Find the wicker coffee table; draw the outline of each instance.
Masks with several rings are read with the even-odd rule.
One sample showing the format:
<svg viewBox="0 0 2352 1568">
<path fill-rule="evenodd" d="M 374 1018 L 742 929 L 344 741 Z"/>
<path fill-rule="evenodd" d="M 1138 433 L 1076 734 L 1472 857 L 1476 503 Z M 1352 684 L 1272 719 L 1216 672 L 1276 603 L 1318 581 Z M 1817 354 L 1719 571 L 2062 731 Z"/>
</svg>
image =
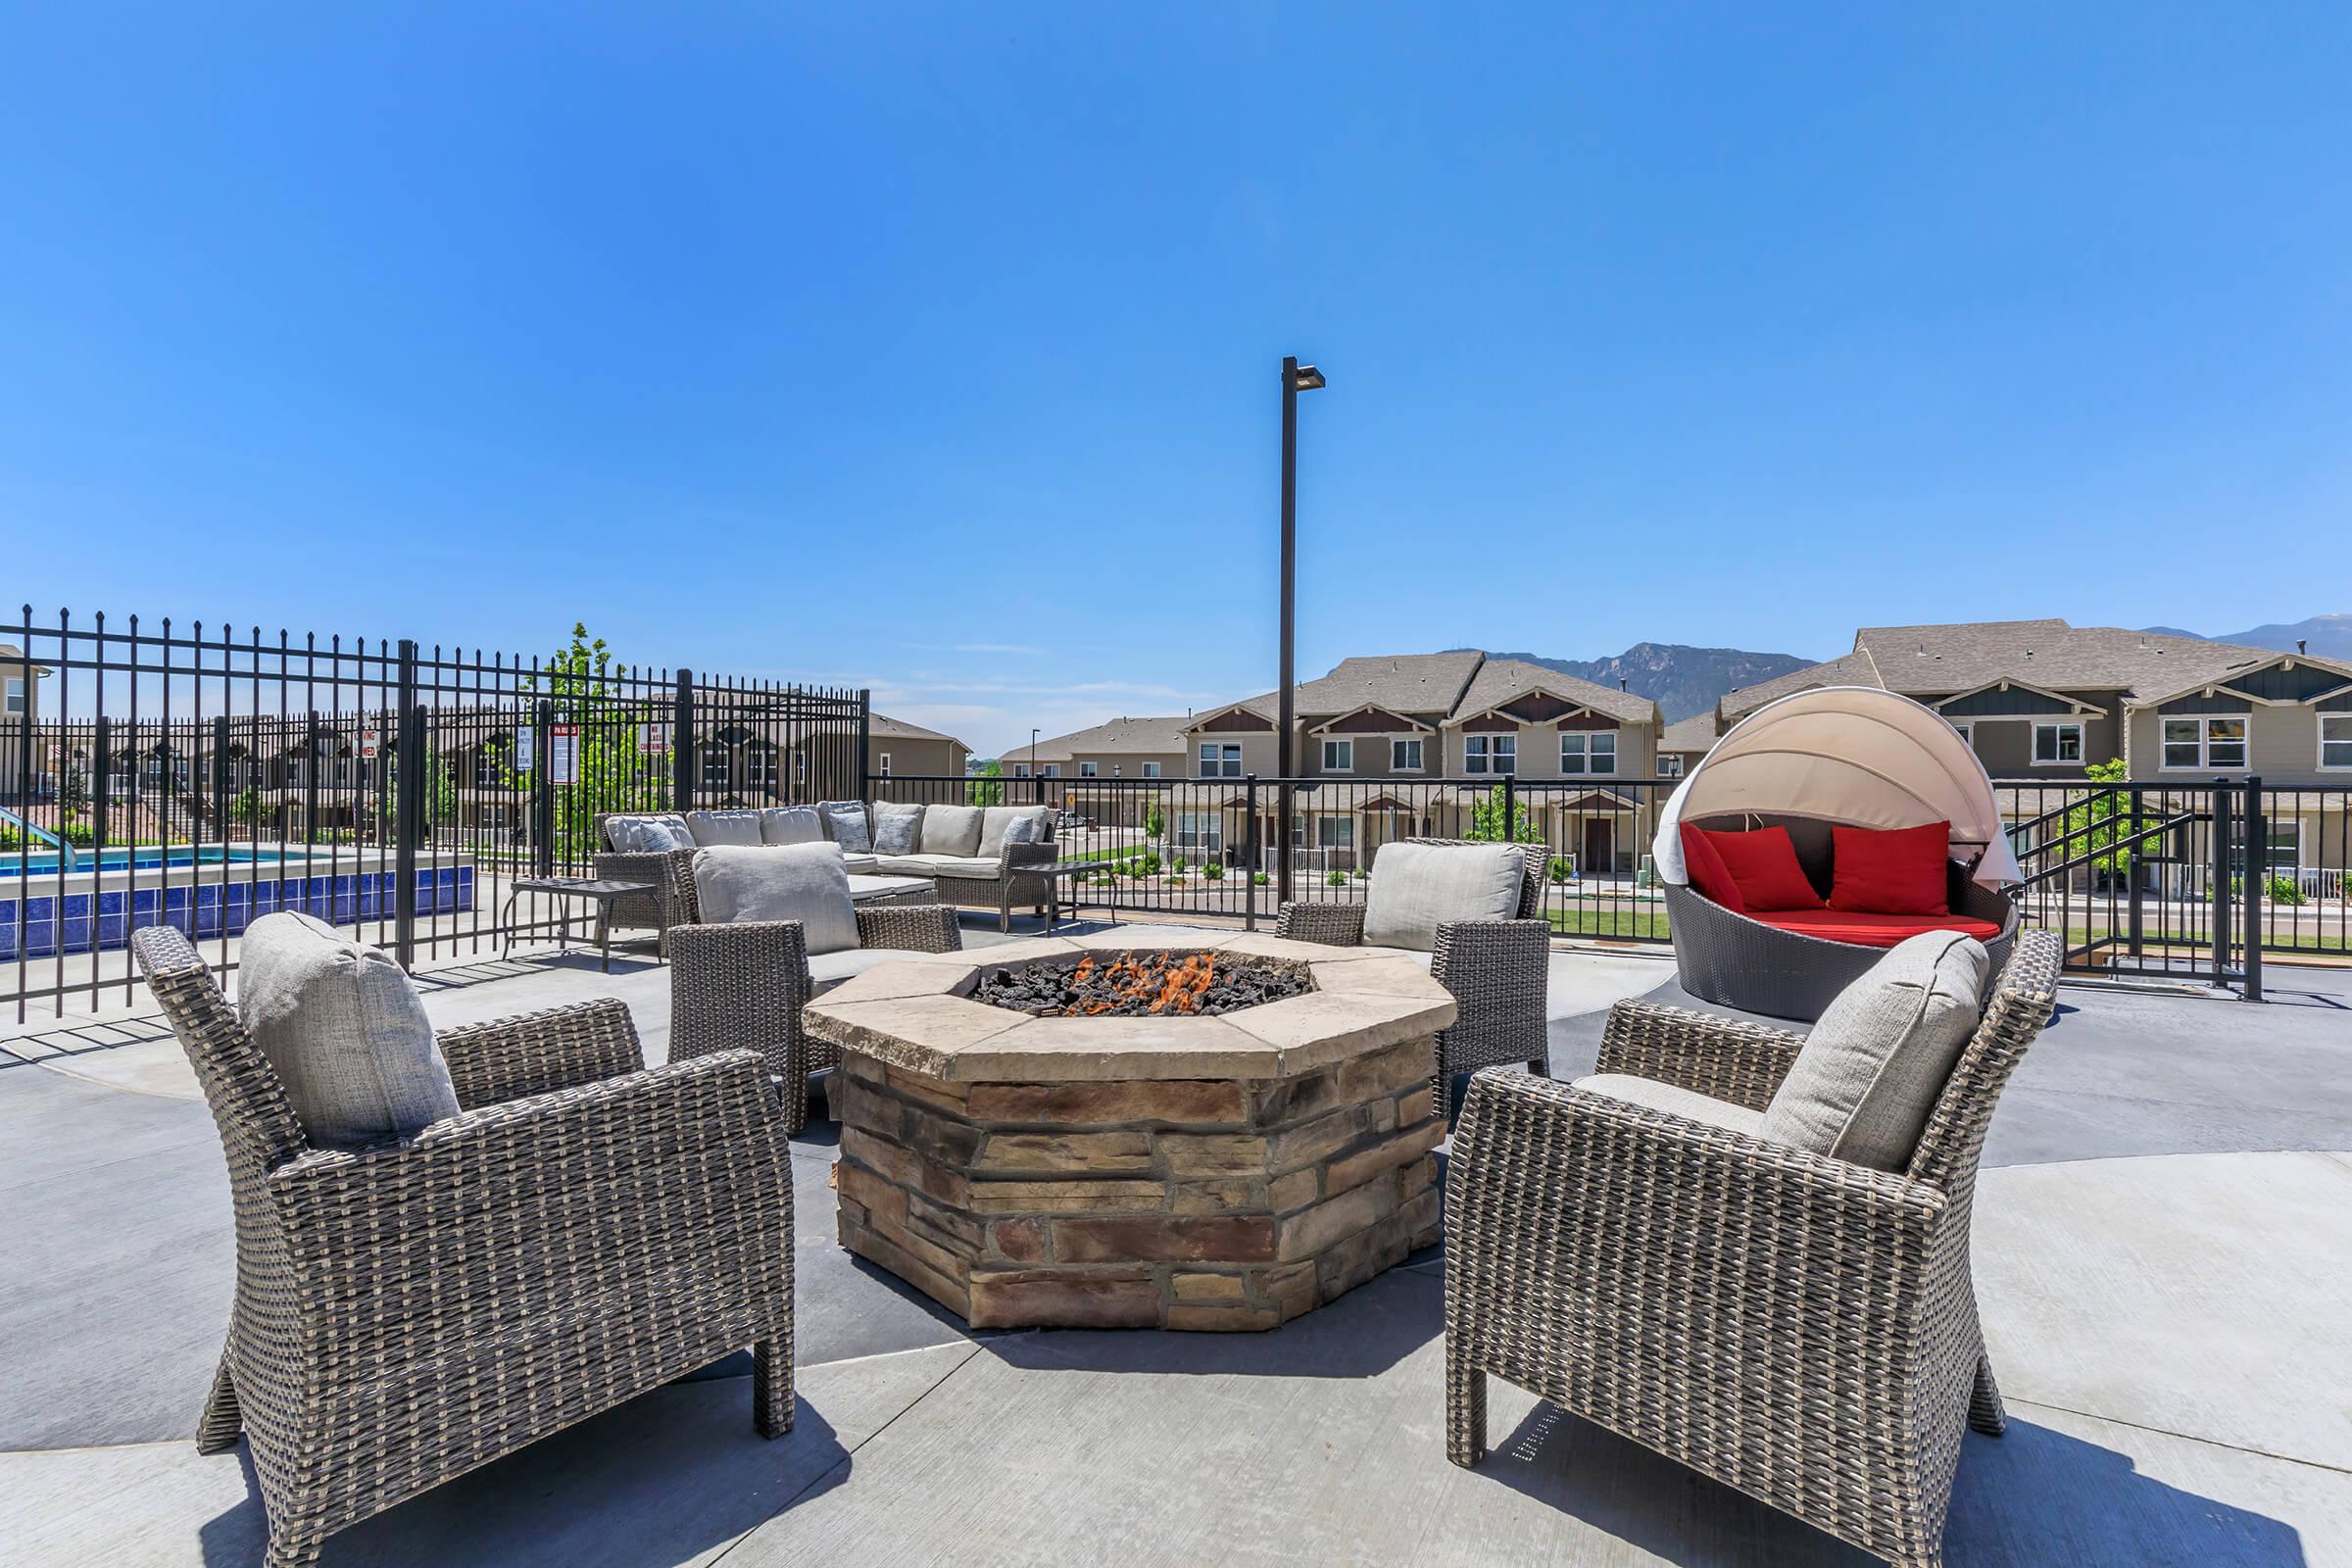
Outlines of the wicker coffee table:
<svg viewBox="0 0 2352 1568">
<path fill-rule="evenodd" d="M 596 905 L 596 931 L 603 972 L 610 974 L 610 937 L 612 908 L 617 900 L 658 891 L 654 884 L 620 879 L 552 877 L 521 879 L 512 883 L 501 924 L 507 928 L 500 958 L 508 956 L 515 935 L 511 916 L 516 900 L 525 893 L 555 898 L 563 910 L 559 931 L 559 951 L 568 943 L 571 913 L 568 900 L 584 900 Z"/>
</svg>

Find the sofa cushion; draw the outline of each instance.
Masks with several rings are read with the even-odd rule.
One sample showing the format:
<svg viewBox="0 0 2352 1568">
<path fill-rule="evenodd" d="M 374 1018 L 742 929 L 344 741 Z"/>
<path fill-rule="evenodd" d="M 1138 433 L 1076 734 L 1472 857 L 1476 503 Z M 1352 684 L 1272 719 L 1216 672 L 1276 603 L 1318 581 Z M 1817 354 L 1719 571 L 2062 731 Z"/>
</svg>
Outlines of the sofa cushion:
<svg viewBox="0 0 2352 1568">
<path fill-rule="evenodd" d="M 1748 915 L 1756 923 L 1820 939 L 1867 947 L 1889 948 L 1925 932 L 1949 931 L 1988 942 L 2001 935 L 2002 926 L 1971 916 L 1947 914 L 1936 915 L 1886 914 L 1821 909 Z"/>
<path fill-rule="evenodd" d="M 1686 872 L 1690 886 L 1703 897 L 1734 913 L 1748 913 L 1747 908 L 1739 887 L 1707 833 L 1686 821 L 1679 825 L 1679 834 L 1684 851 Z"/>
<path fill-rule="evenodd" d="M 1753 831 L 1698 830 L 1706 837 L 1738 887 L 1746 914 L 1794 909 L 1818 909 L 1825 906 L 1822 898 L 1804 872 L 1788 830 L 1777 824 Z"/>
<path fill-rule="evenodd" d="M 872 808 L 873 832 L 872 852 L 883 857 L 916 853 L 924 807 L 918 804 L 878 803 Z"/>
<path fill-rule="evenodd" d="M 1629 1074 L 1596 1074 L 1574 1080 L 1573 1088 L 1651 1109 L 1663 1111 L 1717 1128 L 1752 1137 L 1759 1136 L 1764 1113 L 1677 1086 Z"/>
<path fill-rule="evenodd" d="M 999 875 L 1001 862 L 994 858 L 934 855 L 880 857 L 878 870 L 889 875 L 933 878 L 946 877 L 994 879 Z"/>
<path fill-rule="evenodd" d="M 691 860 L 701 920 L 708 924 L 796 920 L 803 924 L 808 953 L 814 955 L 858 947 L 858 937 L 844 858 L 833 845 L 731 846 L 697 850 Z"/>
<path fill-rule="evenodd" d="M 760 813 L 758 809 L 697 810 L 686 812 L 685 819 L 695 849 L 726 846 L 758 846 L 763 842 Z"/>
<path fill-rule="evenodd" d="M 1827 904 L 1832 910 L 1895 914 L 1942 915 L 1948 913 L 1947 872 L 1950 862 L 1948 820 L 1909 828 L 1879 830 L 1839 825 L 1833 827 L 1833 888 Z"/>
<path fill-rule="evenodd" d="M 911 894 L 935 892 L 927 875 L 883 875 L 852 874 L 849 879 L 854 902 L 861 904 L 871 901 L 898 900 Z"/>
<path fill-rule="evenodd" d="M 632 814 L 608 816 L 605 826 L 607 842 L 614 853 L 652 854 L 695 847 L 693 839 L 684 817 L 674 812 L 648 815 Z"/>
<path fill-rule="evenodd" d="M 993 858 L 1000 857 L 1005 842 L 1042 843 L 1051 808 L 1041 806 L 1014 807 L 998 806 L 983 808 L 980 833 L 976 847 L 967 853 Z M 1035 836 L 1011 837 L 1016 827 L 1021 834 Z"/>
<path fill-rule="evenodd" d="M 870 854 L 850 854 L 844 853 L 843 858 L 845 872 L 849 874 L 874 874 L 879 868 L 878 858 Z"/>
<path fill-rule="evenodd" d="M 283 910 L 253 921 L 243 935 L 238 985 L 239 1018 L 277 1073 L 290 1103 L 315 1146 L 351 1147 L 401 1137 L 460 1111 L 456 1092 L 426 1014 L 406 973 L 382 951 L 348 938 L 309 914 Z"/>
<path fill-rule="evenodd" d="M 771 845 L 785 845 L 827 842 L 823 821 L 816 808 L 808 805 L 762 808 L 760 814 L 761 843 Z"/>
<path fill-rule="evenodd" d="M 1432 951 L 1439 925 L 1457 921 L 1505 920 L 1517 913 L 1524 870 L 1520 849 L 1509 844 L 1425 845 L 1391 842 L 1377 850 L 1368 893 L 1361 941 L 1367 945 Z"/>
<path fill-rule="evenodd" d="M 983 820 L 983 808 L 974 807 L 936 805 L 925 808 L 920 830 L 919 852 L 924 854 L 968 857 L 977 855 Z"/>
<path fill-rule="evenodd" d="M 1977 1024 L 1990 961 L 1984 946 L 1970 937 L 1936 931 L 1901 942 L 1834 1000 L 1815 1024 L 1764 1114 L 1761 1137 L 1873 1168 L 1897 1171 L 1906 1165 L 1960 1053 Z"/>
<path fill-rule="evenodd" d="M 823 991 L 883 962 L 937 956 L 922 954 L 907 950 L 880 949 L 849 949 L 810 956 L 808 967 L 815 990 Z"/>
<path fill-rule="evenodd" d="M 869 815 L 862 802 L 825 802 L 818 807 L 827 837 L 846 854 L 868 854 L 872 852 Z"/>
</svg>

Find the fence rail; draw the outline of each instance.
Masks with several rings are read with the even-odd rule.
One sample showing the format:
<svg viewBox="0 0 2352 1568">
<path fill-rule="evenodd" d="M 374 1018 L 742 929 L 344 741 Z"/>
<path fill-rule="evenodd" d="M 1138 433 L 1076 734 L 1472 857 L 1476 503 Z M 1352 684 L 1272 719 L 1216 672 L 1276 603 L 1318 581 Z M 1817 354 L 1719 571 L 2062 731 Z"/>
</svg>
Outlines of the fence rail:
<svg viewBox="0 0 2352 1568">
<path fill-rule="evenodd" d="M 10 965 L 18 1020 L 38 1001 L 57 1010 L 136 985 L 126 933 L 150 922 L 178 925 L 224 973 L 235 968 L 237 938 L 252 917 L 298 908 L 416 961 L 499 951 L 512 938 L 547 938 L 569 910 L 540 896 L 510 897 L 517 878 L 590 872 L 597 811 L 811 801 L 855 792 L 861 777 L 869 710 L 864 693 L 618 663 L 593 650 L 533 658 L 417 640 L 308 635 L 96 615 L 36 622 L 28 607 L 15 624 L 0 623 L 0 662 L 23 666 L 23 706 L 0 716 L 0 961 Z"/>
</svg>

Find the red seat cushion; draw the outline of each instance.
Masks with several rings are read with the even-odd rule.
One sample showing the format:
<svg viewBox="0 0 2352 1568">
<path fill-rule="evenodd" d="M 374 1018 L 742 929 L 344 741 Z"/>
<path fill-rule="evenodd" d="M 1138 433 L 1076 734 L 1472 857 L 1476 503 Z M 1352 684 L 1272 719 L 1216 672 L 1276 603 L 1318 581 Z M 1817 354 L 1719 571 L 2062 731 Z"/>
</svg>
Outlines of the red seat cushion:
<svg viewBox="0 0 2352 1568">
<path fill-rule="evenodd" d="M 1689 884 L 1702 896 L 1736 913 L 1747 913 L 1747 907 L 1737 883 L 1705 831 L 1687 822 L 1679 825 Z"/>
<path fill-rule="evenodd" d="M 1819 910 L 1825 904 L 1801 867 L 1788 830 L 1777 824 L 1753 831 L 1697 830 L 1706 838 L 1737 886 L 1746 914 L 1788 910 Z"/>
<path fill-rule="evenodd" d="M 1934 915 L 1823 909 L 1748 914 L 1759 923 L 1812 937 L 1866 947 L 1890 948 L 1911 937 L 1930 931 L 1952 931 L 1987 942 L 1999 936 L 2002 928 L 1991 922 L 1968 916 L 1945 913 Z"/>
<path fill-rule="evenodd" d="M 1833 887 L 1827 906 L 1834 910 L 1863 913 L 1943 915 L 1949 910 L 1946 877 L 1949 860 L 1949 822 L 1938 821 L 1910 828 L 1883 830 L 1844 826 L 1833 826 Z"/>
</svg>

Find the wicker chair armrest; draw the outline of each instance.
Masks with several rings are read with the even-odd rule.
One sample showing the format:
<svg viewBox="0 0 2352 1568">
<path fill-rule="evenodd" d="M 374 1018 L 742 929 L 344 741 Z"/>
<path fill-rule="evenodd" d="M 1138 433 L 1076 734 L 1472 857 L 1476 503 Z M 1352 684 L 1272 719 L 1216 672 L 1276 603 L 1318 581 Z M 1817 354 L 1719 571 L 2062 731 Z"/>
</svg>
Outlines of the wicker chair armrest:
<svg viewBox="0 0 2352 1568">
<path fill-rule="evenodd" d="M 1275 934 L 1280 938 L 1342 947 L 1362 946 L 1365 909 L 1363 906 L 1355 904 L 1292 902 L 1281 906 Z"/>
<path fill-rule="evenodd" d="M 1613 1006 L 1604 1026 L 1595 1072 L 1629 1074 L 1676 1086 L 1752 1109 L 1765 1109 L 1804 1043 L 1803 1034 L 1641 1001 L 1621 1001 Z"/>
<path fill-rule="evenodd" d="M 447 1062 L 461 1107 L 468 1109 L 641 1071 L 645 1064 L 637 1031 L 626 1005 L 614 998 L 598 1000 L 454 1028 L 437 1034 L 437 1043 Z"/>
<path fill-rule="evenodd" d="M 692 860 L 696 851 L 692 848 L 665 852 L 658 858 L 663 862 L 663 869 L 659 879 L 668 901 L 668 917 L 672 927 L 695 925 L 700 919 L 696 886 L 692 872 Z"/>
<path fill-rule="evenodd" d="M 954 907 L 942 905 L 885 906 L 859 908 L 856 912 L 860 947 L 930 953 L 950 953 L 961 951 L 960 930 Z"/>
<path fill-rule="evenodd" d="M 772 1072 L 783 1073 L 801 1030 L 800 1010 L 814 993 L 807 958 L 805 927 L 799 921 L 757 921 L 710 925 L 676 924 L 670 930 L 671 1026 L 669 1053 L 672 1062 L 741 1048 L 759 1052 Z"/>
<path fill-rule="evenodd" d="M 529 1312 L 536 1298 L 580 1300 L 664 1265 L 669 1237 L 700 1251 L 752 1251 L 791 1234 L 790 1186 L 779 1109 L 762 1061 L 751 1051 L 734 1051 L 471 1109 L 427 1126 L 408 1141 L 356 1151 L 313 1150 L 276 1167 L 268 1180 L 308 1304 L 335 1316 L 346 1338 L 415 1334 L 418 1325 L 470 1315 L 485 1329 Z"/>
<path fill-rule="evenodd" d="M 1431 966 L 1432 976 L 1453 993 L 1467 1013 L 1474 1004 L 1483 1008 L 1529 1010 L 1544 1016 L 1549 964 L 1551 928 L 1545 919 L 1448 921 L 1438 926 Z"/>
<path fill-rule="evenodd" d="M 1001 866 L 1004 871 L 1010 871 L 1021 867 L 1052 864 L 1058 858 L 1060 847 L 1053 842 L 1036 843 L 1007 843 L 1003 846 Z"/>
<path fill-rule="evenodd" d="M 665 887 L 670 854 L 666 852 L 643 853 L 600 852 L 593 858 L 594 873 L 599 879 L 647 882 L 659 889 Z"/>
</svg>

